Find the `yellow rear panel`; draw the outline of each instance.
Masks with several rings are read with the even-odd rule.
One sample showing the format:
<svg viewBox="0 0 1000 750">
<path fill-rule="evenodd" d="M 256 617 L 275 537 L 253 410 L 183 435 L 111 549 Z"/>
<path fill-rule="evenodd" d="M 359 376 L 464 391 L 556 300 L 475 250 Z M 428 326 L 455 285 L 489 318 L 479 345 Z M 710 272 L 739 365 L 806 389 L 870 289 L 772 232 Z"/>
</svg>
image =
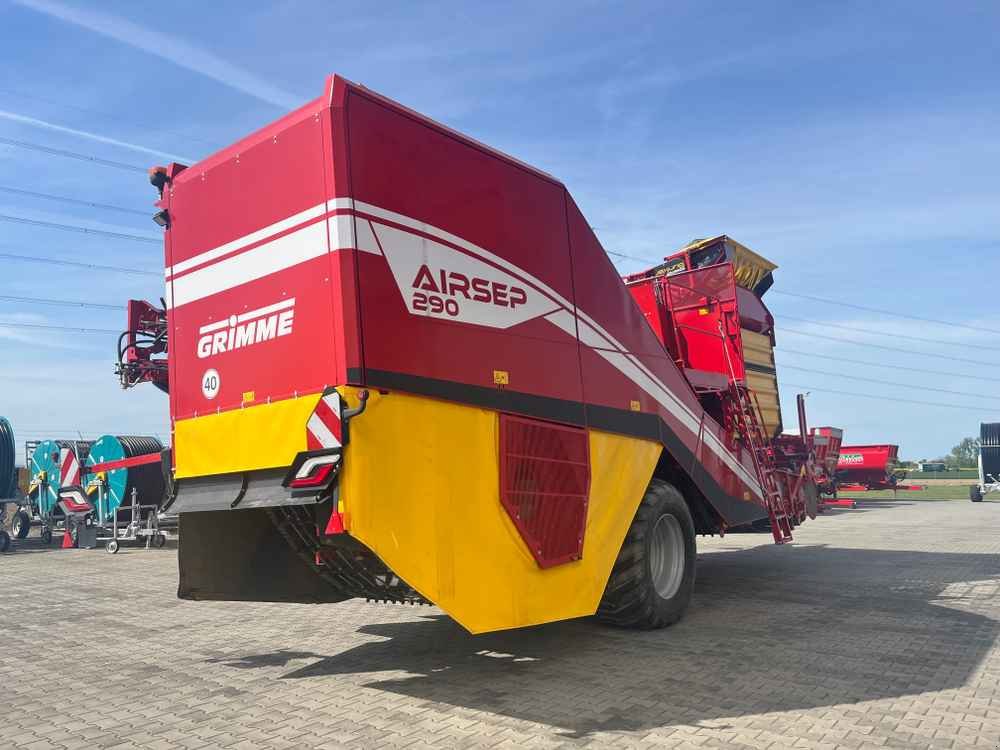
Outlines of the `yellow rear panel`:
<svg viewBox="0 0 1000 750">
<path fill-rule="evenodd" d="M 351 441 L 346 450 L 340 493 L 348 531 L 380 556 L 399 576 L 473 633 L 519 627 L 595 613 L 617 554 L 660 455 L 661 445 L 650 441 L 590 431 L 591 487 L 582 560 L 540 570 L 502 506 L 499 497 L 499 421 L 497 412 L 410 395 L 373 393 L 366 412 L 351 423 Z M 353 389 L 339 389 L 351 405 L 357 404 Z"/>
<path fill-rule="evenodd" d="M 289 466 L 298 452 L 306 449 L 306 423 L 321 394 L 315 393 L 289 399 L 175 421 L 173 435 L 175 478 L 183 478 Z"/>
</svg>

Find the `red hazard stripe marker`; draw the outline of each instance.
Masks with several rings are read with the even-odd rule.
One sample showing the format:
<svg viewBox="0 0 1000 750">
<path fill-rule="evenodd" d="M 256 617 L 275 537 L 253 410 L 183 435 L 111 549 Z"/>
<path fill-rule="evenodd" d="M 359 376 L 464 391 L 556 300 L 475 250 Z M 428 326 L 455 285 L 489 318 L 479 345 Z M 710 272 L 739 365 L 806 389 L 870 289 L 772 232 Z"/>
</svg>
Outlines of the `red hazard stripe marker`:
<svg viewBox="0 0 1000 750">
<path fill-rule="evenodd" d="M 343 445 L 343 430 L 341 416 L 341 401 L 338 393 L 335 392 L 322 396 L 307 423 L 307 443 L 310 450 L 339 447 Z"/>
</svg>

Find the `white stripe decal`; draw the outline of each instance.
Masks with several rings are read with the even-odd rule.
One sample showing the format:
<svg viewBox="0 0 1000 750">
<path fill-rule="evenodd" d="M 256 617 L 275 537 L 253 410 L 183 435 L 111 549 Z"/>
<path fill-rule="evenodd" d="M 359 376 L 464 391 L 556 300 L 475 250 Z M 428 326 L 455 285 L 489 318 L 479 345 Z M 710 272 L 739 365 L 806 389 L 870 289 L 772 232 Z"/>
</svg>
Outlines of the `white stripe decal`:
<svg viewBox="0 0 1000 750">
<path fill-rule="evenodd" d="M 267 238 L 297 225 L 319 217 L 332 210 L 353 208 L 353 201 L 349 198 L 339 198 L 324 202 L 281 220 L 177 263 L 164 271 L 167 278 L 212 261 L 240 248 Z"/>
<path fill-rule="evenodd" d="M 320 221 L 238 255 L 230 257 L 199 270 L 172 280 L 171 307 L 177 307 L 286 269 L 317 257 L 327 254 L 326 223 Z"/>
<path fill-rule="evenodd" d="M 289 227 L 330 210 L 353 209 L 433 236 L 494 264 L 528 283 L 565 308 L 545 316 L 549 321 L 592 349 L 650 396 L 697 436 L 700 431 L 701 417 L 679 398 L 642 362 L 592 318 L 545 284 L 503 258 L 446 231 L 412 218 L 349 198 L 339 198 L 312 208 L 176 265 L 167 271 L 169 275 L 206 262 Z M 327 221 L 314 223 L 251 250 L 174 279 L 167 289 L 168 307 L 179 306 L 278 272 L 326 253 L 328 242 L 330 250 L 354 248 L 381 255 L 369 222 L 359 215 L 353 223 L 350 215 L 338 215 Z M 763 493 L 757 479 L 728 449 L 712 431 L 706 430 L 704 443 L 762 499 Z"/>
<path fill-rule="evenodd" d="M 571 336 L 575 336 L 578 328 L 580 341 L 613 366 L 676 417 L 683 425 L 697 436 L 700 429 L 700 420 L 684 405 L 654 376 L 648 375 L 648 370 L 635 361 L 634 356 L 609 349 L 605 341 L 590 326 L 580 319 L 574 322 L 573 316 L 568 311 L 560 310 L 545 317 L 549 321 Z M 759 496 L 763 498 L 758 481 L 747 469 L 717 438 L 711 431 L 706 430 L 704 435 L 712 441 L 707 446 Z"/>
</svg>

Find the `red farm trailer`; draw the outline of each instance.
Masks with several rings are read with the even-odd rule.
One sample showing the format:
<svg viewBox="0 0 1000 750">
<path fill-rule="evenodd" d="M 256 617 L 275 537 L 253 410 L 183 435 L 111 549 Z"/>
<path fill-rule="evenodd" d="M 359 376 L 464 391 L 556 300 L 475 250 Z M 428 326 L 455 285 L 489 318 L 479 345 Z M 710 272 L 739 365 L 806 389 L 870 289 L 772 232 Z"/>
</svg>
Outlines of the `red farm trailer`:
<svg viewBox="0 0 1000 750">
<path fill-rule="evenodd" d="M 321 97 L 197 164 L 153 168 L 150 179 L 160 191 L 156 221 L 165 228 L 166 310 L 136 302 L 119 352 L 122 383 L 156 382 L 169 391 L 173 438 L 169 511 L 180 515 L 179 596 L 190 599 L 328 602 L 357 597 L 396 602 L 433 602 L 474 633 L 590 615 L 627 627 L 659 627 L 679 619 L 694 588 L 695 536 L 762 524 L 782 543 L 815 508 L 817 487 L 807 467 L 812 437 L 782 437 L 773 354 L 773 320 L 762 300 L 775 266 L 725 235 L 697 242 L 623 281 L 568 191 L 557 179 L 339 77 L 330 77 Z"/>
<path fill-rule="evenodd" d="M 905 470 L 898 469 L 898 446 L 890 444 L 842 446 L 837 466 L 837 480 L 840 489 L 850 491 L 891 489 L 896 490 L 922 490 L 922 486 L 900 484 L 900 480 L 905 477 Z"/>
</svg>

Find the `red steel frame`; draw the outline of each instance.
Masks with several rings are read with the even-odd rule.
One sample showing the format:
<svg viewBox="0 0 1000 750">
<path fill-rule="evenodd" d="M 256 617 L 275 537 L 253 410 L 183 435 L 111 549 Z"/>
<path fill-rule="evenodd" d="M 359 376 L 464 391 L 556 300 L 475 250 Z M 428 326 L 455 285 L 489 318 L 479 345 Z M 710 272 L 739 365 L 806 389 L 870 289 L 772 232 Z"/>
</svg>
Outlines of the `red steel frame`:
<svg viewBox="0 0 1000 750">
<path fill-rule="evenodd" d="M 802 469 L 809 464 L 812 438 L 802 429 L 801 436 L 781 435 L 774 439 L 764 433 L 760 407 L 755 393 L 747 387 L 742 339 L 743 317 L 739 296 L 752 294 L 737 285 L 732 263 L 725 263 L 668 275 L 633 274 L 627 278 L 628 286 L 647 319 L 710 413 L 722 423 L 729 446 L 735 450 L 743 443 L 748 448 L 766 494 L 766 505 L 775 542 L 782 543 L 790 539 L 792 528 L 803 521 L 809 513 L 805 486 L 815 482 L 813 474 Z M 772 320 L 758 297 L 753 300 L 765 316 L 751 303 L 748 324 L 758 326 L 773 337 Z M 804 406 L 801 406 L 801 421 L 804 426 Z"/>
</svg>

